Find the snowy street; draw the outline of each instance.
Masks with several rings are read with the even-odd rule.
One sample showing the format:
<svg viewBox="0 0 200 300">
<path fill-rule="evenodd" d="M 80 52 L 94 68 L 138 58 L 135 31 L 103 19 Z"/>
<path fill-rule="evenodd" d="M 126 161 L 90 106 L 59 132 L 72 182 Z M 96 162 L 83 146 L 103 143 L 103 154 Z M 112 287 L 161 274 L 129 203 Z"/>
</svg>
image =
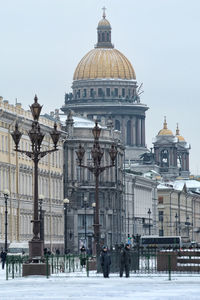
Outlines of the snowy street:
<svg viewBox="0 0 200 300">
<path fill-rule="evenodd" d="M 180 300 L 200 299 L 200 276 L 197 274 L 196 276 L 188 274 L 188 276 L 184 275 L 172 275 L 172 280 L 169 282 L 167 274 L 161 276 L 157 275 L 133 275 L 129 278 L 120 278 L 115 274 L 111 274 L 109 278 L 103 278 L 101 274 L 90 273 L 90 277 L 87 278 L 85 273 L 78 273 L 64 274 L 61 276 L 52 276 L 48 279 L 45 277 L 33 277 L 10 279 L 6 281 L 5 271 L 0 270 L 0 300 L 12 300 L 17 299 L 24 300 L 29 299 L 33 300 L 44 299 L 49 300 L 53 299 L 58 300 L 64 299 L 79 300 L 106 300 L 110 299 L 114 300 L 118 299 L 122 300 L 124 299 L 159 300 L 161 299 Z"/>
</svg>

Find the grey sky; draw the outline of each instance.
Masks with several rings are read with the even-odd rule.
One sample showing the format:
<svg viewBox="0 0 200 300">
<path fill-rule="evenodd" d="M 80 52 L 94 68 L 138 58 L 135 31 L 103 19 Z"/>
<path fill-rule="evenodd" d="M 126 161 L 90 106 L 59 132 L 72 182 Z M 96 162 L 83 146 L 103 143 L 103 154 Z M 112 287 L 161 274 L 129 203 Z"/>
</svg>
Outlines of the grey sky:
<svg viewBox="0 0 200 300">
<path fill-rule="evenodd" d="M 96 44 L 96 27 L 102 15 L 102 6 L 107 6 L 106 15 L 112 26 L 112 41 L 117 49 L 121 51 L 131 62 L 135 70 L 138 83 L 143 82 L 144 92 L 141 101 L 149 106 L 146 119 L 146 139 L 148 147 L 151 147 L 152 140 L 162 127 L 164 116 L 167 117 L 168 128 L 175 132 L 177 122 L 179 123 L 180 133 L 191 145 L 190 160 L 191 171 L 195 174 L 200 173 L 199 152 L 199 101 L 200 89 L 199 78 L 200 62 L 199 58 L 200 48 L 199 32 L 200 24 L 200 0 L 103 0 L 0 0 L 1 23 L 0 28 L 0 95 L 14 104 L 16 97 L 26 110 L 32 102 L 35 93 L 39 96 L 39 101 L 43 105 L 43 112 L 48 112 L 62 106 L 64 102 L 64 93 L 70 91 L 74 71 L 79 61 Z"/>
</svg>

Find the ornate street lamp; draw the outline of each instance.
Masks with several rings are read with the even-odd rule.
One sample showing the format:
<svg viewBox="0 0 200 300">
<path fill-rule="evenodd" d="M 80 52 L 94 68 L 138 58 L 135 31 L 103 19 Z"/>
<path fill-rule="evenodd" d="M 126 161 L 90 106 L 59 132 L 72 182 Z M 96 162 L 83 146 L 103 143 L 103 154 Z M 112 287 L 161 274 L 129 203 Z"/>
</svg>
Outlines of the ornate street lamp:
<svg viewBox="0 0 200 300">
<path fill-rule="evenodd" d="M 7 203 L 10 192 L 9 194 L 9 190 L 5 189 L 3 192 L 5 201 L 5 244 L 4 248 L 5 248 L 4 250 L 7 254 L 8 249 L 7 244 L 7 228 L 8 224 L 7 217 L 8 212 L 7 207 Z"/>
<path fill-rule="evenodd" d="M 42 207 L 44 198 L 44 195 L 40 194 L 39 197 L 39 203 L 40 219 L 40 240 L 42 240 L 44 244 L 44 221 L 44 220 Z"/>
<path fill-rule="evenodd" d="M 148 211 L 149 219 L 149 235 L 151 235 L 151 223 L 150 222 L 151 212 L 150 207 Z"/>
<path fill-rule="evenodd" d="M 54 149 L 45 151 L 41 151 L 41 145 L 45 134 L 42 133 L 40 129 L 40 125 L 38 121 L 40 116 L 40 114 L 42 107 L 38 102 L 37 96 L 34 97 L 34 103 L 30 107 L 32 113 L 33 119 L 31 128 L 28 132 L 29 137 L 31 142 L 32 151 L 19 150 L 19 144 L 22 134 L 18 129 L 18 124 L 16 121 L 15 130 L 11 134 L 15 143 L 15 151 L 26 154 L 30 158 L 31 158 L 34 164 L 34 209 L 33 220 L 30 222 L 33 222 L 33 237 L 29 244 L 29 255 L 30 259 L 35 260 L 37 263 L 39 257 L 43 256 L 43 242 L 39 236 L 40 228 L 40 221 L 38 217 L 38 164 L 41 158 L 52 152 L 57 151 L 57 144 L 61 133 L 57 131 L 57 126 L 55 122 L 54 128 L 51 134 L 50 134 L 54 144 Z"/>
<path fill-rule="evenodd" d="M 100 234 L 99 213 L 99 175 L 104 171 L 107 169 L 115 166 L 115 161 L 117 154 L 116 144 L 112 144 L 109 154 L 111 159 L 111 165 L 105 166 L 101 166 L 101 160 L 103 156 L 104 152 L 104 150 L 100 147 L 99 140 L 101 129 L 98 125 L 98 123 L 96 120 L 94 128 L 93 127 L 92 131 L 94 138 L 94 143 L 91 152 L 93 162 L 93 166 L 91 166 L 83 165 L 82 162 L 84 157 L 85 151 L 84 147 L 80 144 L 78 149 L 76 152 L 78 160 L 78 165 L 81 167 L 86 168 L 95 175 L 95 205 L 96 203 L 95 212 L 94 233 L 94 234 L 96 245 L 96 253 L 98 257 L 100 253 Z"/>
<path fill-rule="evenodd" d="M 70 202 L 71 201 L 67 198 L 66 197 L 63 201 L 64 207 L 64 253 L 67 254 L 68 252 L 68 235 L 67 220 L 68 206 Z"/>
</svg>

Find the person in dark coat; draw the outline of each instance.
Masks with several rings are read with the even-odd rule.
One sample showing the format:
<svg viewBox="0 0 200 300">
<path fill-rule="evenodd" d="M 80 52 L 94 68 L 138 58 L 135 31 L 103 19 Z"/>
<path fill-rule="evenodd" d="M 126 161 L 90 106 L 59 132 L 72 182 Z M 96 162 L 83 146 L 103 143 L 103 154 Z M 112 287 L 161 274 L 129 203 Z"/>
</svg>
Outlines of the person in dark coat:
<svg viewBox="0 0 200 300">
<path fill-rule="evenodd" d="M 123 275 L 124 269 L 125 271 L 126 277 L 130 277 L 129 276 L 131 261 L 130 248 L 130 244 L 126 244 L 124 248 L 121 249 L 120 256 L 120 277 L 124 276 Z"/>
<path fill-rule="evenodd" d="M 4 252 L 2 249 L 1 254 L 1 259 L 2 265 L 2 269 L 4 269 L 5 261 L 6 263 L 6 258 L 7 254 L 5 250 Z"/>
<path fill-rule="evenodd" d="M 108 252 L 108 248 L 105 246 L 104 246 L 101 253 L 100 260 L 101 265 L 104 277 L 107 278 L 109 278 L 109 276 L 111 261 L 110 254 Z"/>
<path fill-rule="evenodd" d="M 80 248 L 80 250 L 81 254 L 80 259 L 81 266 L 84 267 L 86 266 L 86 249 L 84 245 Z"/>
</svg>

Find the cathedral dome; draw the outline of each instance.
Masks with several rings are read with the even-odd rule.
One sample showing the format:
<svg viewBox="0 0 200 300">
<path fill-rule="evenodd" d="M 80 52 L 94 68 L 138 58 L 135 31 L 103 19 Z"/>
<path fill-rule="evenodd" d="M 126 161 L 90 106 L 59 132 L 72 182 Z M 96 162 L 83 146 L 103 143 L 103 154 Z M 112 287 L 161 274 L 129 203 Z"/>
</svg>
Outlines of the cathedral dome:
<svg viewBox="0 0 200 300">
<path fill-rule="evenodd" d="M 172 131 L 167 128 L 166 116 L 164 119 L 163 128 L 164 129 L 162 129 L 158 132 L 158 136 L 165 135 L 173 135 Z"/>
<path fill-rule="evenodd" d="M 73 80 L 96 79 L 120 79 L 135 80 L 136 78 L 135 72 L 130 62 L 121 52 L 116 49 L 110 48 L 95 48 L 87 53 L 81 60 L 78 65 L 73 76 Z"/>
<path fill-rule="evenodd" d="M 105 7 L 103 10 L 103 18 L 99 21 L 97 29 L 97 43 L 94 49 L 88 52 L 81 60 L 77 66 L 74 73 L 73 80 L 79 80 L 102 79 L 113 79 L 132 80 L 136 80 L 136 75 L 134 70 L 130 62 L 121 52 L 114 48 L 113 44 L 111 42 L 111 27 L 109 22 L 106 18 L 105 11 Z"/>
</svg>

